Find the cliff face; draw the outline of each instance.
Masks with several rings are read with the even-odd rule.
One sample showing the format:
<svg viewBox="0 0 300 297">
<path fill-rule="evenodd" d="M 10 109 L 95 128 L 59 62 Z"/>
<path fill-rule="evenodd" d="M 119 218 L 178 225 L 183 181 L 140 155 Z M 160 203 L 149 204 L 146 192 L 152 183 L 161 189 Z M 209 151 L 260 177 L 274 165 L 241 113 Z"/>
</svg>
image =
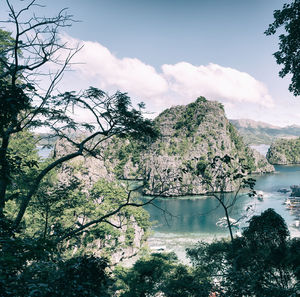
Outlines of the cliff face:
<svg viewBox="0 0 300 297">
<path fill-rule="evenodd" d="M 203 182 L 203 172 L 213 161 L 216 156 L 223 157 L 227 155 L 231 157 L 231 168 L 224 169 L 228 171 L 240 167 L 241 163 L 247 166 L 249 173 L 261 173 L 274 171 L 274 167 L 270 165 L 264 156 L 245 145 L 234 126 L 227 120 L 223 107 L 220 103 L 209 101 L 201 97 L 189 105 L 173 107 L 162 112 L 154 121 L 162 134 L 154 143 L 142 144 L 132 140 L 113 138 L 104 143 L 101 152 L 102 160 L 96 160 L 89 157 L 83 162 L 83 157 L 78 158 L 73 166 L 78 167 L 77 174 L 81 175 L 79 179 L 84 179 L 86 184 L 92 184 L 101 177 L 111 180 L 115 178 L 136 179 L 148 179 L 148 187 L 144 189 L 146 194 L 159 194 L 167 196 L 177 196 L 191 194 L 205 194 L 213 189 Z M 227 181 L 225 191 L 232 191 L 237 187 L 235 182 Z"/>
<path fill-rule="evenodd" d="M 167 196 L 174 196 L 190 194 L 203 194 L 212 190 L 203 183 L 202 170 L 208 164 L 212 163 L 213 158 L 217 156 L 224 157 L 226 154 L 232 158 L 232 163 L 238 165 L 241 160 L 246 163 L 252 173 L 271 172 L 275 170 L 263 156 L 246 146 L 234 127 L 227 119 L 222 105 L 216 102 L 208 101 L 205 98 L 201 97 L 194 102 L 186 106 L 177 106 L 166 110 L 159 115 L 155 121 L 161 132 L 161 137 L 154 143 L 149 146 L 147 150 L 143 153 L 139 164 L 143 172 L 147 175 L 149 182 L 149 187 L 146 191 L 147 194 L 157 194 L 161 193 Z M 235 189 L 235 183 L 227 183 L 226 191 L 231 191 Z"/>
<path fill-rule="evenodd" d="M 267 156 L 268 161 L 272 164 L 280 164 L 284 165 L 291 164 L 300 164 L 300 138 L 296 139 L 282 139 L 278 140 L 271 145 L 268 151 Z"/>
<path fill-rule="evenodd" d="M 83 192 L 87 201 L 92 201 L 92 208 L 89 210 L 90 204 L 86 204 L 82 209 L 88 208 L 87 214 L 80 213 L 80 208 L 76 214 L 78 217 L 78 221 L 83 220 L 88 221 L 97 219 L 102 215 L 113 210 L 126 201 L 127 197 L 127 189 L 124 195 L 123 188 L 127 188 L 127 183 L 120 183 L 116 182 L 116 171 L 117 163 L 111 155 L 108 155 L 109 148 L 113 146 L 116 154 L 120 152 L 120 141 L 117 142 L 119 151 L 113 145 L 114 141 L 108 141 L 103 144 L 102 151 L 104 157 L 95 158 L 87 155 L 79 156 L 63 164 L 58 171 L 58 181 L 68 185 L 73 178 L 79 181 Z M 79 240 L 74 248 L 73 252 L 75 255 L 79 248 L 84 248 L 84 252 L 91 253 L 97 256 L 109 256 L 112 264 L 122 262 L 126 265 L 136 258 L 140 250 L 144 245 L 148 236 L 147 231 L 149 227 L 149 221 L 147 212 L 141 208 L 132 209 L 121 212 L 108 218 L 107 221 L 119 227 L 115 229 L 105 223 L 99 224 L 100 227 L 94 232 L 98 234 L 86 246 L 80 242 L 84 242 L 84 236 Z M 59 157 L 74 151 L 74 147 L 68 142 L 63 140 L 58 140 L 55 145 L 55 155 Z M 98 183 L 97 189 L 102 186 L 101 192 L 94 189 Z M 95 218 L 95 211 L 93 214 L 93 209 L 97 209 Z M 92 232 L 90 227 L 90 239 Z M 129 144 L 127 140 L 126 144 Z"/>
</svg>

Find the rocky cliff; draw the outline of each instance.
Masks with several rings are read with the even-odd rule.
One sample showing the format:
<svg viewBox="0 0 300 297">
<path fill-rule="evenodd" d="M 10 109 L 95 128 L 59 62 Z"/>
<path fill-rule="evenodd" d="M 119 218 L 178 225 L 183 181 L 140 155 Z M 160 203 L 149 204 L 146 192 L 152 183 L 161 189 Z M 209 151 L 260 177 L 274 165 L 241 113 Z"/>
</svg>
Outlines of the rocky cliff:
<svg viewBox="0 0 300 297">
<path fill-rule="evenodd" d="M 168 196 L 176 196 L 190 194 L 203 194 L 212 190 L 207 185 L 203 184 L 203 169 L 217 156 L 224 157 L 226 154 L 232 158 L 232 162 L 237 168 L 242 161 L 247 164 L 249 172 L 256 173 L 270 172 L 274 171 L 274 167 L 268 163 L 264 157 L 247 146 L 246 146 L 234 127 L 226 118 L 223 107 L 220 103 L 209 101 L 201 97 L 194 102 L 185 106 L 178 106 L 165 110 L 154 120 L 162 135 L 156 142 L 151 144 L 140 153 L 140 158 L 135 163 L 139 170 L 141 177 L 147 177 L 150 186 L 146 190 L 146 194 L 160 194 Z M 231 191 L 235 189 L 235 184 L 228 182 L 226 190 Z M 131 177 L 126 174 L 124 171 L 124 177 Z"/>
<path fill-rule="evenodd" d="M 268 161 L 272 164 L 280 164 L 284 165 L 291 164 L 300 164 L 300 138 L 296 138 L 298 139 L 280 139 L 274 142 L 270 147 L 268 151 L 267 156 Z"/>
<path fill-rule="evenodd" d="M 78 224 L 82 220 L 88 221 L 97 219 L 106 213 L 113 211 L 126 201 L 128 197 L 128 183 L 116 181 L 116 170 L 117 164 L 115 160 L 107 155 L 103 158 L 99 156 L 96 158 L 85 154 L 62 164 L 58 171 L 58 179 L 60 183 L 69 184 L 74 178 L 80 182 L 81 190 L 86 200 L 86 205 L 80 207 L 84 210 L 84 214 L 80 213 L 81 208 L 75 213 L 78 218 Z M 81 244 L 86 240 L 84 236 L 78 241 L 74 248 L 73 255 L 81 248 L 85 252 L 104 257 L 110 257 L 111 263 L 115 264 L 121 261 L 126 265 L 131 263 L 137 256 L 147 239 L 147 231 L 150 225 L 147 211 L 141 208 L 127 208 L 110 217 L 106 221 L 119 227 L 115 228 L 106 223 L 102 223 L 98 228 L 89 228 L 89 238 L 94 238 L 93 240 L 89 240 L 87 244 Z M 56 157 L 60 157 L 66 154 L 74 151 L 74 147 L 68 142 L 64 140 L 58 140 L 55 145 L 55 153 Z M 102 149 L 101 153 L 106 154 L 115 141 L 111 140 L 104 143 Z M 130 202 L 138 202 L 134 196 Z M 122 142 L 117 141 L 118 145 Z M 90 200 L 92 204 L 88 204 Z M 118 150 L 115 150 L 116 155 Z M 87 212 L 85 208 L 89 209 Z"/>
<path fill-rule="evenodd" d="M 83 162 L 83 157 L 78 158 L 78 174 L 90 185 L 100 177 L 105 177 L 110 180 L 114 178 L 125 179 L 143 179 L 148 181 L 148 187 L 144 189 L 146 194 L 159 194 L 167 196 L 177 196 L 191 194 L 204 194 L 213 190 L 203 182 L 203 172 L 213 161 L 215 157 L 230 156 L 232 160 L 231 164 L 237 169 L 242 163 L 247 166 L 249 173 L 261 173 L 274 171 L 274 167 L 267 162 L 266 158 L 244 144 L 243 140 L 235 128 L 226 118 L 222 104 L 207 100 L 203 97 L 199 97 L 195 102 L 185 106 L 176 106 L 164 111 L 155 119 L 155 123 L 160 132 L 160 137 L 153 143 L 146 144 L 127 139 L 112 138 L 105 143 L 101 149 L 102 160 L 92 161 L 88 159 Z M 226 191 L 233 191 L 237 185 L 229 181 L 226 185 Z M 228 172 L 233 169 L 228 167 Z"/>
</svg>

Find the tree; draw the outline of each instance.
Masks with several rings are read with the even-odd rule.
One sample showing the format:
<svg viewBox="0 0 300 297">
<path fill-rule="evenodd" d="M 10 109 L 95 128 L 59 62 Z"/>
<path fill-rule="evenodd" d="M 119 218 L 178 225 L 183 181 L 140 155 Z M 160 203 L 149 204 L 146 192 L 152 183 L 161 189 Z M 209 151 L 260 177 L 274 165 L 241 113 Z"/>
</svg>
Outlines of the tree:
<svg viewBox="0 0 300 297">
<path fill-rule="evenodd" d="M 36 281 L 41 275 L 41 263 L 50 269 L 54 264 L 53 273 L 57 270 L 56 264 L 65 261 L 63 252 L 67 245 L 67 240 L 76 240 L 85 232 L 94 235 L 104 229 L 99 223 L 106 223 L 109 227 L 120 228 L 111 218 L 120 214 L 120 218 L 136 212 L 132 208 L 145 205 L 132 197 L 133 189 L 119 189 L 115 186 L 106 203 L 95 207 L 96 199 L 93 195 L 98 192 L 81 191 L 80 183 L 71 180 L 63 186 L 56 180 L 57 169 L 79 156 L 100 158 L 104 143 L 109 146 L 108 140 L 114 136 L 123 137 L 129 136 L 140 141 L 147 141 L 158 134 L 151 121 L 143 118 L 141 103 L 138 109 L 132 108 L 129 96 L 125 93 L 118 92 L 111 96 L 101 90 L 92 87 L 79 93 L 71 92 L 60 93 L 57 87 L 64 72 L 71 64 L 71 59 L 81 47 L 71 48 L 58 37 L 59 30 L 72 24 L 72 17 L 64 8 L 55 18 L 38 17 L 33 12 L 32 17 L 26 18 L 35 6 L 40 6 L 36 0 L 30 1 L 28 5 L 18 10 L 12 5 L 12 1 L 6 0 L 9 13 L 8 23 L 12 32 L 0 31 L 0 209 L 0 292 L 5 296 L 23 296 L 16 289 L 21 279 L 33 271 L 32 278 Z M 36 128 L 47 129 L 48 136 L 67 146 L 67 149 L 44 161 L 38 157 L 36 147 L 38 139 L 33 133 Z M 94 205 L 94 212 L 84 223 L 78 220 L 78 216 L 82 215 L 81 207 L 87 204 Z M 73 111 L 84 110 L 85 114 L 89 114 L 91 119 L 85 123 L 74 120 Z M 43 282 L 33 281 L 29 296 L 36 296 L 34 288 L 37 284 L 43 286 Z M 55 215 L 65 218 L 64 223 L 53 220 Z M 128 237 L 133 235 L 128 231 Z M 49 86 L 44 88 L 47 81 Z"/>
<path fill-rule="evenodd" d="M 94 157 L 98 157 L 103 142 L 115 135 L 122 137 L 129 135 L 145 141 L 148 137 L 155 137 L 157 133 L 150 120 L 143 119 L 141 109 L 137 110 L 131 107 L 130 98 L 124 93 L 118 92 L 111 96 L 100 90 L 92 87 L 78 94 L 71 92 L 60 93 L 55 89 L 64 72 L 69 66 L 72 58 L 81 47 L 71 49 L 58 38 L 59 29 L 72 25 L 72 17 L 65 9 L 61 10 L 57 16 L 52 18 L 41 18 L 34 15 L 27 20 L 22 17 L 39 4 L 34 0 L 25 7 L 16 11 L 10 1 L 6 1 L 9 11 L 9 22 L 15 26 L 12 34 L 1 32 L 5 38 L 2 43 L 0 57 L 0 68 L 2 72 L 0 79 L 0 146 L 0 220 L 5 221 L 5 207 L 8 200 L 14 193 L 13 169 L 17 166 L 15 158 L 10 158 L 10 143 L 13 137 L 19 133 L 37 128 L 48 128 L 52 136 L 69 144 L 70 150 L 50 162 L 44 167 L 40 166 L 38 171 L 28 184 L 28 189 L 19 197 L 18 212 L 11 225 L 11 231 L 14 232 L 18 229 L 30 202 L 38 190 L 42 181 L 52 170 L 71 159 L 86 154 Z M 80 108 L 91 115 L 91 122 L 76 122 L 72 114 L 72 110 Z M 46 90 L 38 85 L 43 77 L 49 78 L 50 82 Z M 54 71 L 50 70 L 53 64 L 55 64 Z M 65 56 L 65 60 L 61 60 L 60 56 Z M 33 164 L 24 164 L 29 168 Z"/>
<path fill-rule="evenodd" d="M 202 183 L 209 187 L 210 191 L 207 195 L 215 198 L 223 209 L 225 214 L 225 223 L 228 228 L 232 243 L 234 238 L 232 229 L 235 222 L 230 217 L 230 212 L 236 203 L 239 197 L 240 191 L 247 188 L 251 191 L 247 194 L 251 197 L 255 195 L 254 186 L 256 181 L 252 178 L 248 177 L 250 168 L 243 159 L 239 159 L 238 163 L 234 162 L 234 159 L 228 155 L 224 155 L 223 157 L 215 156 L 210 164 L 206 162 L 198 163 L 198 172 L 202 175 L 203 179 Z M 226 194 L 233 189 L 228 186 L 236 187 L 232 198 L 226 197 Z"/>
<path fill-rule="evenodd" d="M 1 55 L 0 57 L 0 61 L 4 61 L 0 64 L 4 64 L 6 61 L 7 63 L 7 52 L 8 48 L 12 47 L 14 43 L 14 41 L 10 33 L 1 29 L 0 30 L 0 51 Z M 1 65 L 0 70 L 0 74 L 1 76 L 4 75 L 4 67 Z"/>
<path fill-rule="evenodd" d="M 23 296 L 46 297 L 78 296 L 93 297 L 108 297 L 114 295 L 109 291 L 113 280 L 108 270 L 108 262 L 104 259 L 97 257 L 84 255 L 65 260 L 60 259 L 55 261 L 50 261 L 42 260 L 36 261 L 26 267 L 25 271 L 21 273 L 14 283 L 11 280 L 2 287 L 0 278 L 0 284 L 1 296 Z"/>
<path fill-rule="evenodd" d="M 208 297 L 211 289 L 211 285 L 208 278 L 204 277 L 189 267 L 185 265 L 178 263 L 178 259 L 174 253 L 164 254 L 166 253 L 154 253 L 147 257 L 143 257 L 136 262 L 132 268 L 128 269 L 117 269 L 116 274 L 118 281 L 118 285 L 117 287 L 120 292 L 122 297 L 133 297 L 138 296 L 142 297 L 149 296 L 159 296 L 162 294 L 167 297 L 183 297 L 187 296 L 194 297 Z"/>
<path fill-rule="evenodd" d="M 105 256 L 109 259 L 116 252 L 122 252 L 128 248 L 133 249 L 139 249 L 145 239 L 146 232 L 150 226 L 149 215 L 143 208 L 139 207 L 142 204 L 137 197 L 132 197 L 129 193 L 127 185 L 118 181 L 110 182 L 103 179 L 98 180 L 89 191 L 83 189 L 84 185 L 76 177 L 72 177 L 68 184 L 61 181 L 57 181 L 56 177 L 50 176 L 52 180 L 43 182 L 36 196 L 32 201 L 28 208 L 27 213 L 24 217 L 24 223 L 26 227 L 23 233 L 32 238 L 47 240 L 58 243 L 62 254 L 73 255 L 81 255 L 91 251 L 95 251 L 97 255 Z M 139 232 L 142 234 L 139 242 L 135 244 L 135 232 Z"/>
<path fill-rule="evenodd" d="M 243 232 L 241 237 L 235 238 L 232 244 L 225 241 L 219 241 L 211 244 L 207 243 L 200 243 L 194 248 L 188 249 L 187 253 L 194 267 L 198 267 L 205 271 L 208 275 L 213 276 L 220 296 L 259 296 L 263 297 L 272 296 L 296 296 L 299 289 L 299 272 L 297 263 L 299 263 L 299 252 L 294 253 L 299 246 L 299 239 L 290 240 L 288 229 L 282 217 L 276 213 L 273 209 L 268 209 L 258 216 L 254 216 L 249 220 L 249 225 Z M 234 251 L 231 249 L 233 243 Z"/>
<path fill-rule="evenodd" d="M 266 35 L 273 35 L 277 32 L 279 28 L 284 27 L 285 33 L 287 34 L 279 34 L 279 49 L 274 55 L 278 64 L 284 66 L 279 73 L 279 77 L 284 77 L 288 74 L 291 74 L 291 83 L 289 86 L 289 91 L 293 93 L 296 97 L 300 95 L 300 26 L 300 0 L 295 0 L 288 4 L 284 4 L 282 10 L 274 10 L 274 21 L 265 32 Z"/>
</svg>

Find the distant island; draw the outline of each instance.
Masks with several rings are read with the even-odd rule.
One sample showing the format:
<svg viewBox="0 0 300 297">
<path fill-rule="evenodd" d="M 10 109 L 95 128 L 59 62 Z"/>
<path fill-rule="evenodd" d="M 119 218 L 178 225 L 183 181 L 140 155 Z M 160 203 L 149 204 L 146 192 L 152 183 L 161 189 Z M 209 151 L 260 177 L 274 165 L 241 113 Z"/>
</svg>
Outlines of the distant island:
<svg viewBox="0 0 300 297">
<path fill-rule="evenodd" d="M 275 165 L 276 164 L 284 165 L 293 164 L 300 164 L 300 138 L 296 138 L 298 139 L 280 139 L 276 141 L 271 145 L 267 154 L 267 158 L 270 163 Z"/>
</svg>

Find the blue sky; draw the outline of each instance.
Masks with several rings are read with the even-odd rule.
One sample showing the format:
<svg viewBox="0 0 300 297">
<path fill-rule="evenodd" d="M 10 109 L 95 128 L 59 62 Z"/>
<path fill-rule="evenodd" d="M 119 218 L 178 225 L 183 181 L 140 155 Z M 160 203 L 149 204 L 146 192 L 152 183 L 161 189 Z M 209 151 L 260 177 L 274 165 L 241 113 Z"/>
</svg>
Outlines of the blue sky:
<svg viewBox="0 0 300 297">
<path fill-rule="evenodd" d="M 83 49 L 77 56 L 75 60 L 82 63 L 75 66 L 73 72 L 65 75 L 63 87 L 71 89 L 83 89 L 91 85 L 109 92 L 119 90 L 128 92 L 134 102 L 144 101 L 149 111 L 158 112 L 173 105 L 190 103 L 202 94 L 208 99 L 223 102 L 228 118 L 248 118 L 280 125 L 300 124 L 300 98 L 294 98 L 288 91 L 289 80 L 278 78 L 279 67 L 271 53 L 277 50 L 278 37 L 268 37 L 263 34 L 273 19 L 273 11 L 281 8 L 286 1 L 278 0 L 150 0 L 55 0 L 49 1 L 43 0 L 47 7 L 43 13 L 53 15 L 61 8 L 68 7 L 74 18 L 81 21 L 66 30 L 62 38 L 72 44 L 80 43 L 85 45 Z M 2 0 L 0 7 L 0 18 L 4 18 L 6 9 Z"/>
</svg>

